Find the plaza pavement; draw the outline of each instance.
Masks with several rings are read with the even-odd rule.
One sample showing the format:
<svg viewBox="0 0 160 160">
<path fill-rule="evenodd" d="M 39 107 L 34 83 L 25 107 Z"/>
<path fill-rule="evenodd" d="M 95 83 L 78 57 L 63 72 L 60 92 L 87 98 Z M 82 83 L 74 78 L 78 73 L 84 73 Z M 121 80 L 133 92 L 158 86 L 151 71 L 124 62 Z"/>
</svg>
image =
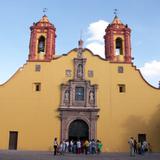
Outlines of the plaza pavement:
<svg viewBox="0 0 160 160">
<path fill-rule="evenodd" d="M 62 156 L 55 156 L 54 157 L 53 152 L 33 151 L 23 151 L 5 150 L 0 150 L 0 160 L 160 160 L 160 153 L 146 153 L 146 154 L 142 156 L 143 155 L 137 155 L 134 157 L 130 157 L 128 153 L 102 153 L 99 155 L 86 155 L 82 154 L 78 155 L 74 154 L 68 154 L 68 153 Z"/>
</svg>

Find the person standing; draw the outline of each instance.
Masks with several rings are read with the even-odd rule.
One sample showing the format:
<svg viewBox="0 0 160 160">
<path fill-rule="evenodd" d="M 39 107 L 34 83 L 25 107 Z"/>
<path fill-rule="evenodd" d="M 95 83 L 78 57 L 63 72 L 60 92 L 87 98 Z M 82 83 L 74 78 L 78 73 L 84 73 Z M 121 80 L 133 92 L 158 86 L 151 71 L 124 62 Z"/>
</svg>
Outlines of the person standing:
<svg viewBox="0 0 160 160">
<path fill-rule="evenodd" d="M 137 148 L 137 142 L 135 138 L 134 140 L 134 153 L 138 153 Z"/>
<path fill-rule="evenodd" d="M 135 156 L 134 151 L 134 141 L 133 137 L 131 137 L 128 142 L 129 144 L 130 152 L 130 156 Z"/>
<path fill-rule="evenodd" d="M 86 139 L 84 144 L 85 152 L 86 156 L 88 153 L 89 145 L 89 141 Z"/>
<path fill-rule="evenodd" d="M 62 145 L 62 154 L 63 156 L 66 150 L 66 144 L 65 140 L 63 140 Z"/>
<path fill-rule="evenodd" d="M 65 142 L 65 152 L 68 153 L 69 151 L 69 141 L 67 139 Z"/>
<path fill-rule="evenodd" d="M 95 154 L 96 152 L 96 143 L 94 139 L 92 139 L 91 144 L 91 154 Z"/>
<path fill-rule="evenodd" d="M 79 139 L 77 142 L 77 154 L 80 154 L 81 152 L 81 141 Z"/>
<path fill-rule="evenodd" d="M 71 149 L 69 149 L 72 154 L 73 152 L 73 140 L 71 140 L 69 144 L 69 148 Z"/>
<path fill-rule="evenodd" d="M 54 140 L 54 155 L 57 155 L 57 152 L 58 142 L 56 137 Z"/>
<path fill-rule="evenodd" d="M 102 152 L 102 146 L 103 146 L 101 142 L 102 141 L 97 140 L 97 152 L 98 154 Z"/>
</svg>

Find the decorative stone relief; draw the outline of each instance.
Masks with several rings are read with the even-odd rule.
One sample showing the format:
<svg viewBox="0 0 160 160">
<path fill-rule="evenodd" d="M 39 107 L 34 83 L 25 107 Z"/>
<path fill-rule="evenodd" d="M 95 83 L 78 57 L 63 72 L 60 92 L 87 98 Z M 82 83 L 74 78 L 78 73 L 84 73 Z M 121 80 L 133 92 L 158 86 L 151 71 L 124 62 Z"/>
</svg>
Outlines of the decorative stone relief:
<svg viewBox="0 0 160 160">
<path fill-rule="evenodd" d="M 69 126 L 74 120 L 79 119 L 83 120 L 88 124 L 89 128 L 89 138 L 91 139 L 96 138 L 96 125 L 98 117 L 99 108 L 97 106 L 97 85 L 95 84 L 92 85 L 90 81 L 85 79 L 85 70 L 86 58 L 83 58 L 83 50 L 81 47 L 81 51 L 79 48 L 78 51 L 77 58 L 73 58 L 74 68 L 74 78 L 70 80 L 65 84 L 61 84 L 61 102 L 59 108 L 60 115 L 61 121 L 61 139 L 68 139 L 68 132 Z"/>
<path fill-rule="evenodd" d="M 83 68 L 82 64 L 79 64 L 77 68 L 77 77 L 81 79 L 83 78 Z"/>
<path fill-rule="evenodd" d="M 89 96 L 89 101 L 90 103 L 94 103 L 94 97 L 95 99 L 94 95 L 94 92 L 92 91 L 90 91 Z"/>
<path fill-rule="evenodd" d="M 64 102 L 68 102 L 69 100 L 69 90 L 66 90 L 64 96 Z"/>
<path fill-rule="evenodd" d="M 74 79 L 77 80 L 84 80 L 85 78 L 85 69 L 84 71 L 85 67 L 86 59 L 84 58 L 74 58 Z"/>
</svg>

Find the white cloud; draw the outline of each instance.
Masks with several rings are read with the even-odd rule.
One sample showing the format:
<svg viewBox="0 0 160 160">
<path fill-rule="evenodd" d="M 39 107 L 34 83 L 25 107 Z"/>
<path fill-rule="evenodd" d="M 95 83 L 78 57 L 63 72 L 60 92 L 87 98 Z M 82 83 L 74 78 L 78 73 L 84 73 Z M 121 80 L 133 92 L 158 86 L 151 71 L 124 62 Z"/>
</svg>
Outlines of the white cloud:
<svg viewBox="0 0 160 160">
<path fill-rule="evenodd" d="M 105 33 L 105 30 L 109 23 L 109 22 L 103 20 L 99 20 L 99 21 L 91 23 L 88 28 L 89 39 L 88 37 L 87 41 L 96 41 L 103 42 L 103 37 Z"/>
<path fill-rule="evenodd" d="M 146 62 L 143 67 L 140 68 L 140 70 L 142 74 L 147 81 L 154 86 L 158 87 L 158 83 L 160 80 L 160 61 L 154 60 L 150 62 Z"/>
<path fill-rule="evenodd" d="M 88 35 L 86 47 L 90 49 L 94 54 L 97 54 L 104 58 L 105 57 L 104 54 L 104 40 L 103 36 L 105 35 L 105 30 L 109 23 L 109 22 L 103 20 L 99 20 L 99 21 L 94 22 L 89 25 L 88 30 Z"/>
<path fill-rule="evenodd" d="M 154 60 L 150 62 L 146 62 L 143 67 L 140 68 L 141 71 L 144 76 L 151 77 L 156 76 L 160 76 L 160 61 Z"/>
<path fill-rule="evenodd" d="M 104 45 L 97 42 L 93 42 L 88 44 L 87 43 L 86 47 L 91 50 L 94 54 L 99 55 L 104 58 L 105 58 L 104 49 Z"/>
<path fill-rule="evenodd" d="M 87 34 L 88 36 L 86 43 L 86 48 L 88 48 L 95 54 L 97 54 L 104 58 L 105 58 L 104 49 L 104 38 L 103 38 L 105 34 L 105 30 L 107 27 L 109 23 L 109 22 L 103 20 L 99 20 L 95 22 L 94 22 L 89 25 Z M 158 82 L 160 79 L 160 61 L 154 60 L 153 61 L 147 62 L 140 68 L 140 70 L 145 79 L 151 84 L 158 87 Z M 140 40 L 137 44 L 137 45 L 141 45 L 142 42 Z"/>
</svg>

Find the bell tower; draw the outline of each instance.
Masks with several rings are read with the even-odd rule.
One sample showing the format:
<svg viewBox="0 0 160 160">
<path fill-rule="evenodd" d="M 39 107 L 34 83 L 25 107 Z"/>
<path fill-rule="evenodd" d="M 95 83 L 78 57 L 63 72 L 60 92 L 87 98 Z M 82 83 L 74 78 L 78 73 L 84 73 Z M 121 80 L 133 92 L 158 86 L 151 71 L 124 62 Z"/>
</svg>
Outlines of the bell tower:
<svg viewBox="0 0 160 160">
<path fill-rule="evenodd" d="M 55 33 L 56 29 L 53 24 L 50 23 L 47 16 L 45 15 L 44 15 L 39 22 L 35 23 L 30 27 L 31 33 L 29 49 L 29 54 L 28 61 L 50 61 L 52 60 L 54 55 L 55 55 L 55 41 L 56 35 Z"/>
<path fill-rule="evenodd" d="M 130 36 L 131 30 L 132 29 L 128 28 L 128 25 L 124 25 L 116 15 L 113 20 L 111 24 L 108 25 L 105 31 L 106 32 L 104 36 L 105 44 L 105 55 L 106 59 L 112 62 L 116 62 L 131 63 L 132 58 L 131 55 L 131 45 Z"/>
</svg>

